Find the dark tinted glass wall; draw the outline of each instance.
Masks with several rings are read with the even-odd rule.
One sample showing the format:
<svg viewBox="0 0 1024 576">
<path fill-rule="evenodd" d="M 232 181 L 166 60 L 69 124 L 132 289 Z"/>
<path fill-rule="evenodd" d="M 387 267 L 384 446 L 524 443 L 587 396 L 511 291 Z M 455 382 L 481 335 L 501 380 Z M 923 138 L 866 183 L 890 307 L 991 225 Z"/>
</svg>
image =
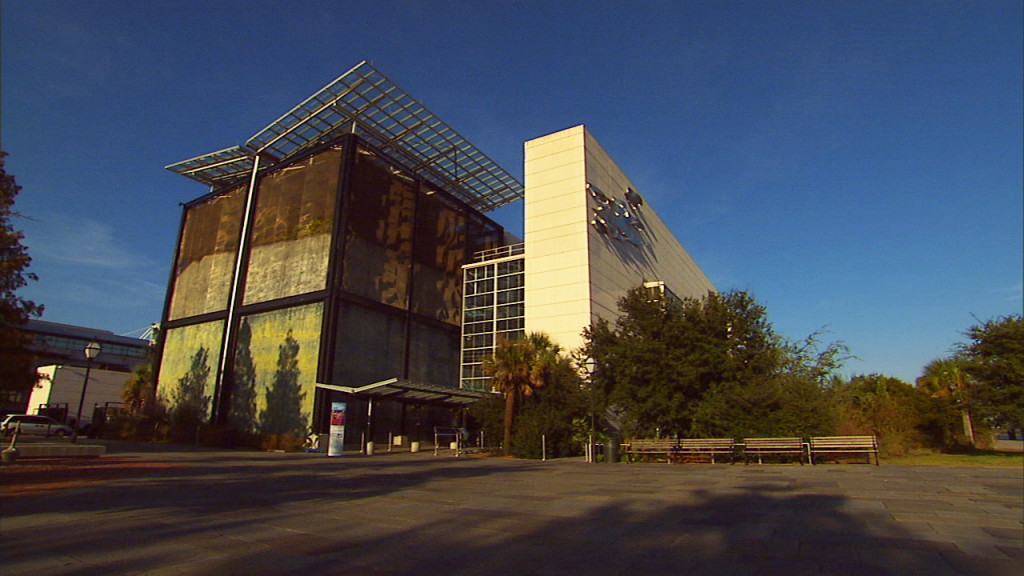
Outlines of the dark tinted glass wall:
<svg viewBox="0 0 1024 576">
<path fill-rule="evenodd" d="M 426 188 L 418 201 L 415 231 L 415 247 L 414 262 L 415 288 L 413 296 L 413 312 L 450 323 L 457 323 L 461 297 L 460 268 L 466 261 L 467 218 L 465 209 L 446 196 L 440 194 L 431 188 Z"/>
<path fill-rule="evenodd" d="M 364 148 L 358 148 L 346 201 L 347 211 L 344 244 L 344 260 L 343 291 L 403 309 L 408 307 L 416 181 L 401 169 Z"/>
<path fill-rule="evenodd" d="M 345 200 L 345 235 L 340 247 L 344 259 L 339 298 L 345 303 L 338 307 L 330 379 L 332 384 L 357 387 L 393 377 L 408 378 L 456 387 L 458 380 L 459 334 L 462 295 L 461 268 L 476 250 L 498 247 L 504 231 L 497 225 L 427 183 L 413 177 L 406 169 L 364 146 L 357 147 Z"/>
</svg>

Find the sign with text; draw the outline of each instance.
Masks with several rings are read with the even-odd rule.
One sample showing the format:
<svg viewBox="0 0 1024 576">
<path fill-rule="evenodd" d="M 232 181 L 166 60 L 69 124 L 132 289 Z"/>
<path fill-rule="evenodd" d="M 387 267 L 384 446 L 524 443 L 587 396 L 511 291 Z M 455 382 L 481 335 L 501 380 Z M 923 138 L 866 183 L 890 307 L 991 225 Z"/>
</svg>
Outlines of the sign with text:
<svg viewBox="0 0 1024 576">
<path fill-rule="evenodd" d="M 332 402 L 329 437 L 328 452 L 328 456 L 340 456 L 343 454 L 347 403 L 343 402 Z"/>
</svg>

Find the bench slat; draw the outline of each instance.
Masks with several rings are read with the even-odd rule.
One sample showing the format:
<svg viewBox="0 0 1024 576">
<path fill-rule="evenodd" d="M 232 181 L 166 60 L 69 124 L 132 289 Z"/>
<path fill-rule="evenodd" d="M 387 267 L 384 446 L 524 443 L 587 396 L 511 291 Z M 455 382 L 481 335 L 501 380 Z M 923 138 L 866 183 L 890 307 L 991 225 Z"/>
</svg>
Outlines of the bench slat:
<svg viewBox="0 0 1024 576">
<path fill-rule="evenodd" d="M 735 447 L 735 441 L 730 438 L 714 438 L 710 439 L 637 439 L 630 441 L 627 449 L 629 455 L 656 455 L 665 454 L 670 463 L 679 459 L 672 457 L 687 455 L 711 455 L 711 460 L 714 464 L 716 455 L 728 455 L 733 458 Z"/>
<path fill-rule="evenodd" d="M 711 439 L 680 439 L 678 451 L 680 455 L 709 455 L 711 458 L 711 463 L 714 464 L 716 455 L 728 455 L 730 458 L 730 462 L 734 462 L 735 441 L 731 438 L 713 438 Z"/>
<path fill-rule="evenodd" d="M 871 455 L 874 454 L 876 466 L 879 464 L 877 438 L 873 436 L 831 436 L 827 437 L 811 437 L 810 442 L 811 460 L 813 464 L 813 456 L 817 454 L 834 453 L 838 454 L 853 453 L 862 453 L 867 454 L 869 464 L 871 460 Z"/>
<path fill-rule="evenodd" d="M 667 457 L 673 453 L 678 442 L 673 439 L 637 439 L 630 442 L 627 449 L 627 461 L 633 461 L 633 455 L 656 455 L 665 454 L 667 462 L 671 463 L 671 458 Z"/>
<path fill-rule="evenodd" d="M 751 456 L 756 455 L 758 459 L 758 464 L 762 463 L 762 456 L 774 454 L 800 454 L 800 463 L 804 464 L 804 457 L 805 449 L 803 439 L 798 437 L 791 437 L 787 438 L 744 438 L 745 458 L 748 463 Z"/>
</svg>

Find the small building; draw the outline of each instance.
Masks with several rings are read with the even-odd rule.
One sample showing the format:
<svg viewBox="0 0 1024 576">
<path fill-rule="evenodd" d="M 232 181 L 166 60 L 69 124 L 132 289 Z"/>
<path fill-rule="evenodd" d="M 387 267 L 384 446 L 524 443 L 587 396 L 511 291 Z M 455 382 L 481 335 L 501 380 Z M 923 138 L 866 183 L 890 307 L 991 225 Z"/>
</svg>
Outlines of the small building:
<svg viewBox="0 0 1024 576">
<path fill-rule="evenodd" d="M 66 365 L 50 365 L 37 368 L 38 381 L 29 398 L 28 405 L 28 412 L 48 416 L 78 429 L 91 426 L 97 418 L 103 418 L 109 409 L 121 407 L 121 394 L 125 384 L 131 375 L 122 371 L 91 369 L 88 374 L 88 385 L 85 386 L 86 368 Z M 81 421 L 78 421 L 77 411 L 80 401 L 82 406 Z"/>
<path fill-rule="evenodd" d="M 29 350 L 33 356 L 38 378 L 34 388 L 14 405 L 4 408 L 9 412 L 47 415 L 57 420 L 80 428 L 91 424 L 95 410 L 120 405 L 123 386 L 135 368 L 149 360 L 152 344 L 150 340 L 118 335 L 108 331 L 38 320 L 29 320 L 22 330 L 32 338 Z M 85 354 L 85 349 L 92 344 L 98 346 L 98 354 L 90 361 Z M 81 423 L 76 420 L 81 403 Z"/>
</svg>

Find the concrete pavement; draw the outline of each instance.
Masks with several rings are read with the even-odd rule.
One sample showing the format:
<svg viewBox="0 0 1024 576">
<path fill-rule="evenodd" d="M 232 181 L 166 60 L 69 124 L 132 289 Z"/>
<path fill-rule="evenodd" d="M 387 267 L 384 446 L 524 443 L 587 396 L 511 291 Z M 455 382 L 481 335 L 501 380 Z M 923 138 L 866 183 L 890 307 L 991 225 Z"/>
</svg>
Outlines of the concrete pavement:
<svg viewBox="0 0 1024 576">
<path fill-rule="evenodd" d="M 660 574 L 731 575 L 767 574 L 1024 575 L 1024 472 L 1019 468 L 840 465 L 585 464 L 580 460 L 530 461 L 401 453 L 329 458 L 317 455 L 234 452 L 113 452 L 100 460 L 112 473 L 81 485 L 40 491 L 18 491 L 17 475 L 0 468 L 4 494 L 0 503 L 0 572 L 7 576 L 119 574 L 178 575 L 278 575 L 303 574 L 418 575 L 624 575 Z"/>
</svg>

